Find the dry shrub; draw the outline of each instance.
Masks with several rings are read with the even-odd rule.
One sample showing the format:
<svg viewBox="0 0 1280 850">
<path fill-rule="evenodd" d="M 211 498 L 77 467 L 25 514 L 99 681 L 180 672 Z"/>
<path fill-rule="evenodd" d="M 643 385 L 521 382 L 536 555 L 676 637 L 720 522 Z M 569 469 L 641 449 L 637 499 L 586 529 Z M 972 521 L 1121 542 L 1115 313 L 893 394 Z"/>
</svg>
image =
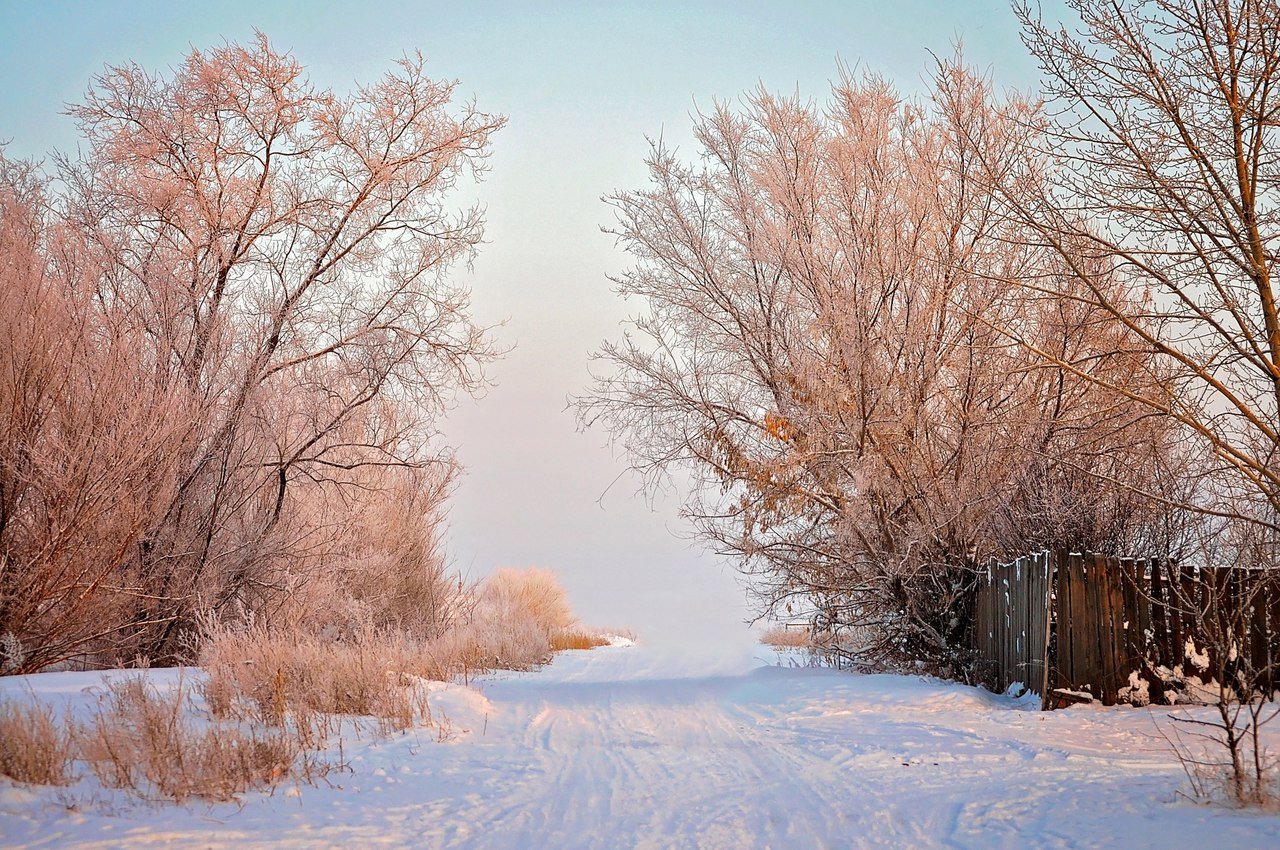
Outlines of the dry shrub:
<svg viewBox="0 0 1280 850">
<path fill-rule="evenodd" d="M 173 693 L 159 693 L 140 676 L 110 684 L 88 726 L 80 733 L 70 719 L 60 725 L 49 707 L 0 704 L 0 767 L 4 774 L 23 781 L 63 784 L 73 781 L 69 765 L 79 755 L 103 785 L 150 798 L 224 800 L 293 776 L 308 781 L 338 766 L 317 758 L 343 715 L 371 716 L 382 734 L 433 722 L 421 678 L 442 680 L 496 668 L 525 669 L 546 661 L 553 651 L 607 645 L 604 635 L 576 626 L 561 588 L 549 571 L 502 571 L 466 594 L 450 589 L 451 601 L 441 601 L 442 574 L 428 572 L 395 585 L 406 593 L 397 597 L 400 604 L 422 594 L 436 601 L 433 617 L 448 604 L 451 626 L 439 633 L 402 606 L 392 625 L 381 627 L 364 620 L 336 640 L 315 628 L 319 621 L 331 627 L 333 620 L 290 619 L 289 626 L 256 624 L 251 613 L 237 626 L 209 618 L 204 625 L 199 658 L 209 676 L 197 686 L 210 715 L 208 723 L 193 716 L 190 692 L 180 684 Z M 410 560 L 422 566 L 433 558 L 425 547 Z M 440 722 L 441 736 L 447 733 L 447 721 Z M 396 545 L 389 548 L 403 552 L 413 548 Z"/>
<path fill-rule="evenodd" d="M 1187 790 L 1180 793 L 1192 800 L 1235 808 L 1251 808 L 1274 812 L 1280 811 L 1280 759 L 1267 751 L 1251 733 L 1259 730 L 1250 726 L 1235 743 L 1235 751 L 1225 736 L 1224 718 L 1207 719 L 1184 712 L 1167 716 L 1171 723 L 1157 725 L 1157 730 L 1175 754 L 1188 782 Z M 1237 702 L 1227 706 L 1229 711 L 1245 712 Z M 1275 711 L 1267 710 L 1268 716 L 1262 720 L 1262 726 L 1277 715 Z M 1246 721 L 1239 717 L 1226 722 L 1238 723 L 1243 727 Z"/>
<path fill-rule="evenodd" d="M 289 717 L 306 727 L 311 715 L 365 715 L 379 718 L 386 729 L 401 730 L 431 720 L 425 698 L 414 685 L 417 678 L 445 681 L 494 669 L 529 669 L 547 661 L 554 649 L 599 646 L 608 641 L 576 628 L 563 592 L 551 572 L 502 570 L 472 591 L 454 596 L 449 628 L 429 639 L 410 629 L 381 628 L 367 623 L 334 639 L 327 629 L 312 632 L 307 622 L 295 621 L 288 627 L 207 623 L 198 661 L 209 673 L 201 692 L 216 718 L 235 717 L 280 727 Z"/>
<path fill-rule="evenodd" d="M 471 618 L 432 643 L 429 650 L 434 666 L 446 678 L 497 669 L 526 670 L 547 662 L 552 651 L 550 637 L 535 621 L 525 616 L 518 610 L 478 606 Z"/>
<path fill-rule="evenodd" d="M 431 644 L 431 651 L 439 666 L 452 671 L 455 675 L 492 669 L 530 669 L 548 661 L 555 648 L 556 636 L 576 627 L 564 590 L 550 571 L 531 567 L 525 570 L 501 569 L 485 580 L 473 593 L 474 602 L 456 627 Z"/>
<path fill-rule="evenodd" d="M 350 641 L 335 642 L 301 632 L 284 632 L 252 626 L 235 628 L 219 627 L 206 637 L 200 661 L 209 677 L 201 690 L 214 717 L 247 719 L 273 726 L 285 726 L 290 718 L 304 729 L 325 721 L 316 715 L 370 715 L 384 721 L 384 730 L 402 730 L 430 720 L 425 697 L 417 692 L 412 679 L 402 674 L 423 675 L 422 645 L 403 635 L 370 629 L 360 632 Z"/>
<path fill-rule="evenodd" d="M 588 650 L 611 644 L 609 638 L 598 632 L 577 628 L 569 628 L 557 632 L 551 636 L 551 649 L 555 652 L 567 650 Z"/>
<path fill-rule="evenodd" d="M 355 559 L 361 569 L 351 571 L 348 584 L 350 596 L 366 603 L 372 610 L 371 623 L 378 628 L 395 630 L 419 638 L 432 638 L 442 633 L 447 627 L 458 603 L 459 586 L 447 570 L 444 549 L 440 539 L 444 515 L 442 507 L 449 494 L 457 468 L 452 464 L 435 466 L 426 473 L 418 471 L 413 487 L 384 488 L 369 510 L 360 511 L 365 523 L 364 538 L 369 541 L 367 550 Z"/>
<path fill-rule="evenodd" d="M 291 551 L 281 583 L 285 590 L 282 601 L 265 612 L 255 605 L 237 617 L 221 616 L 224 622 L 255 620 L 276 630 L 306 632 L 345 642 L 370 629 L 400 633 L 426 640 L 443 633 L 457 616 L 461 589 L 455 575 L 450 574 L 440 532 L 444 505 L 456 473 L 457 465 L 441 463 L 424 470 L 376 469 L 359 471 L 360 500 L 353 501 L 343 492 L 318 491 L 299 498 L 292 536 L 311 536 L 314 542 L 303 556 Z M 313 531 L 325 527 L 323 536 Z"/>
<path fill-rule="evenodd" d="M 794 629 L 778 626 L 766 630 L 760 637 L 760 642 L 779 649 L 790 648 L 806 648 L 811 646 L 811 633 L 809 629 Z"/>
<path fill-rule="evenodd" d="M 24 705 L 6 700 L 0 703 L 0 774 L 25 783 L 49 785 L 68 785 L 77 779 L 70 766 L 75 754 L 76 725 L 70 717 L 60 721 L 51 706 L 40 703 Z"/>
<path fill-rule="evenodd" d="M 565 593 L 552 572 L 543 569 L 532 568 L 524 570 L 500 569 L 481 585 L 479 600 L 481 606 L 498 609 L 489 615 L 503 615 L 527 619 L 549 636 L 555 632 L 572 626 L 574 621 Z"/>
<path fill-rule="evenodd" d="M 1276 767 L 1273 760 L 1268 759 L 1265 768 L 1255 774 L 1247 771 L 1237 774 L 1230 763 L 1216 759 L 1210 748 L 1204 748 L 1203 761 L 1191 757 L 1192 750 L 1177 752 L 1188 782 L 1190 799 L 1200 802 L 1225 806 L 1231 808 L 1252 808 L 1273 812 L 1280 811 L 1280 795 L 1277 791 Z"/>
<path fill-rule="evenodd" d="M 82 743 L 81 754 L 103 786 L 124 789 L 143 796 L 167 798 L 180 802 L 192 797 L 225 801 L 244 791 L 271 786 L 290 774 L 308 778 L 328 767 L 306 753 L 296 736 L 280 731 L 267 732 L 216 721 L 200 729 L 193 725 L 188 709 L 188 694 L 182 687 L 167 695 L 158 693 L 139 676 L 110 685 Z"/>
</svg>

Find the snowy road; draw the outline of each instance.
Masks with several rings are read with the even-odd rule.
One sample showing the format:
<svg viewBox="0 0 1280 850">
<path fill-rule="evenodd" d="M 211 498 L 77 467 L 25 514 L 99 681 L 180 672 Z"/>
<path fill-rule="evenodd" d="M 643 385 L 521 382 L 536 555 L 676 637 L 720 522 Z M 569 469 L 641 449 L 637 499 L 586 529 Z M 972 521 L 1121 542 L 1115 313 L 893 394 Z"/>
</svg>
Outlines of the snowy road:
<svg viewBox="0 0 1280 850">
<path fill-rule="evenodd" d="M 193 846 L 523 848 L 1114 847 L 1280 846 L 1280 817 L 1237 814 L 1177 799 L 1180 771 L 1145 710 L 1089 709 L 1043 714 L 1013 700 L 968 688 L 919 679 L 764 666 L 746 657 L 712 665 L 637 646 L 564 654 L 545 670 L 484 680 L 472 688 L 448 687 L 435 694 L 435 710 L 448 715 L 453 737 L 439 744 L 432 730 L 393 739 L 345 742 L 355 772 L 335 780 L 343 787 L 286 789 L 246 799 L 242 807 L 155 807 L 108 798 L 70 812 L 49 793 L 0 786 L 0 845 L 41 847 Z M 42 691 L 75 691 L 70 673 L 34 678 Z"/>
</svg>

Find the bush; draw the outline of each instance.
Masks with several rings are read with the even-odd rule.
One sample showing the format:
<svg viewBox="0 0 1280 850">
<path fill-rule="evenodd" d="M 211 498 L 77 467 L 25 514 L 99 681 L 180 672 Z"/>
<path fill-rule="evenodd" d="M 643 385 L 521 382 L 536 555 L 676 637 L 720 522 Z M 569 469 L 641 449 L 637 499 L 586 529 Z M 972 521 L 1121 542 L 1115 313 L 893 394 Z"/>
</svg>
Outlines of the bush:
<svg viewBox="0 0 1280 850">
<path fill-rule="evenodd" d="M 479 595 L 480 606 L 496 609 L 489 616 L 504 616 L 526 619 L 549 637 L 556 632 L 568 628 L 575 623 L 565 593 L 551 571 L 534 568 L 521 571 L 506 569 L 497 570 L 482 586 Z"/>
<path fill-rule="evenodd" d="M 603 646 L 610 645 L 610 639 L 599 632 L 577 628 L 571 628 L 560 631 L 551 636 L 551 648 L 553 652 L 568 650 L 588 650 Z"/>
<path fill-rule="evenodd" d="M 365 715 L 379 718 L 387 729 L 401 730 L 430 720 L 426 699 L 413 686 L 417 678 L 443 681 L 496 669 L 529 669 L 547 661 L 554 650 L 604 645 L 607 640 L 576 628 L 564 593 L 550 572 L 501 570 L 474 590 L 454 596 L 449 628 L 435 636 L 366 624 L 337 637 L 311 631 L 305 621 L 269 628 L 249 622 L 238 626 L 207 623 L 198 662 L 210 675 L 203 687 L 204 698 L 216 717 L 238 717 L 280 727 L 290 715 L 305 724 L 309 715 Z"/>
<path fill-rule="evenodd" d="M 209 677 L 201 689 L 211 712 L 218 718 L 235 717 L 282 728 L 290 720 L 305 728 L 317 723 L 316 715 L 353 715 L 377 717 L 384 722 L 384 731 L 405 729 L 430 718 L 425 697 L 416 693 L 412 680 L 404 674 L 421 675 L 430 670 L 430 661 L 423 653 L 423 645 L 402 635 L 371 629 L 364 630 L 348 641 L 336 642 L 300 632 L 281 632 L 252 626 L 237 628 L 220 628 L 207 636 L 200 660 Z"/>
<path fill-rule="evenodd" d="M 455 672 L 467 673 L 489 669 L 528 669 L 546 662 L 557 648 L 555 644 L 558 636 L 566 633 L 576 625 L 563 589 L 550 571 L 531 568 L 526 570 L 501 569 L 484 581 L 474 593 L 474 603 L 464 621 L 437 643 L 441 658 L 453 661 Z"/>
<path fill-rule="evenodd" d="M 51 785 L 66 785 L 76 780 L 70 765 L 75 755 L 76 725 L 70 718 L 59 721 L 51 707 L 43 704 L 22 705 L 6 700 L 0 704 L 0 774 L 24 783 Z"/>
<path fill-rule="evenodd" d="M 299 738 L 284 731 L 267 732 L 216 721 L 203 728 L 196 728 L 189 717 L 187 693 L 181 686 L 174 694 L 162 695 L 149 686 L 140 676 L 112 684 L 95 714 L 82 746 L 82 755 L 104 787 L 124 789 L 146 797 L 162 797 L 181 802 L 192 797 L 225 801 L 246 790 L 268 787 L 293 774 L 306 778 L 328 767 L 307 754 Z"/>
<path fill-rule="evenodd" d="M 766 630 L 760 637 L 760 642 L 779 649 L 790 648 L 806 648 L 812 646 L 811 631 L 807 628 L 795 629 L 778 626 Z"/>
<path fill-rule="evenodd" d="M 433 723 L 422 679 L 445 680 L 498 668 L 525 669 L 546 661 L 554 650 L 606 645 L 609 639 L 575 625 L 561 588 L 549 572 L 504 570 L 468 593 L 454 593 L 452 627 L 431 638 L 412 628 L 380 627 L 366 623 L 335 639 L 323 633 L 332 619 L 292 619 L 289 626 L 256 624 L 250 614 L 237 626 L 210 619 L 203 626 L 198 659 L 208 675 L 197 687 L 210 718 L 198 719 L 190 690 L 180 684 L 173 693 L 160 693 L 140 675 L 110 684 L 83 730 L 68 719 L 60 724 L 49 706 L 0 703 L 0 773 L 26 783 L 67 784 L 73 781 L 71 762 L 81 757 L 103 785 L 150 798 L 227 800 L 247 790 L 269 787 L 289 776 L 308 781 L 342 765 L 319 759 L 342 715 L 374 717 L 380 734 Z"/>
</svg>

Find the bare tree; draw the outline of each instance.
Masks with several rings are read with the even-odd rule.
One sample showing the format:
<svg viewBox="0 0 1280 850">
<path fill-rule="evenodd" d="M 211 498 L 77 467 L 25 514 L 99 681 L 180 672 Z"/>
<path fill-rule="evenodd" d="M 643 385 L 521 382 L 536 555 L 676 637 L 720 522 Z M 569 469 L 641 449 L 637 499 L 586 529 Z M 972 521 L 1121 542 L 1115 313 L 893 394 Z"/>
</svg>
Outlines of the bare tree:
<svg viewBox="0 0 1280 850">
<path fill-rule="evenodd" d="M 883 80 L 842 80 L 826 108 L 756 92 L 740 113 L 722 105 L 695 126 L 706 167 L 693 169 L 659 146 L 649 159 L 652 189 L 614 196 L 621 240 L 638 261 L 618 282 L 621 294 L 642 298 L 649 309 L 622 343 L 605 345 L 600 357 L 609 367 L 581 408 L 586 423 L 602 419 L 624 440 L 636 467 L 652 479 L 679 467 L 695 474 L 687 511 L 702 533 L 749 574 L 765 610 L 809 610 L 861 662 L 898 664 L 918 660 L 962 676 L 973 563 L 981 557 L 1059 543 L 1117 550 L 1148 526 L 1142 503 L 1077 471 L 1133 478 L 1153 475 L 1170 447 L 1159 422 L 1121 397 L 1043 363 L 994 328 L 1014 325 L 1075 362 L 1089 362 L 1121 383 L 1158 384 L 1141 353 L 1110 349 L 1112 319 L 1097 310 L 1030 297 L 998 281 L 1033 270 L 1060 275 L 1055 258 L 1007 232 L 973 146 L 992 159 L 1018 156 L 1025 128 L 993 107 L 987 85 L 957 64 L 946 69 L 970 97 L 920 104 L 902 101 Z"/>
<path fill-rule="evenodd" d="M 345 96 L 313 88 L 295 58 L 275 51 L 261 34 L 253 43 L 192 52 L 165 78 L 131 65 L 110 68 L 96 78 L 83 103 L 71 108 L 86 141 L 82 159 L 58 159 L 60 188 L 52 203 L 59 240 L 40 245 L 56 267 L 73 270 L 81 295 L 106 321 L 107 335 L 126 352 L 148 388 L 179 408 L 185 434 L 171 488 L 122 556 L 131 577 L 133 609 L 122 620 L 135 652 L 160 660 L 176 658 L 184 635 L 206 611 L 271 610 L 298 580 L 299 554 L 316 549 L 341 519 L 324 511 L 353 511 L 376 469 L 453 467 L 452 457 L 435 446 L 434 421 L 456 392 L 476 390 L 494 350 L 467 314 L 468 293 L 448 280 L 451 268 L 470 259 L 483 234 L 479 209 L 452 211 L 446 201 L 461 175 L 482 169 L 491 135 L 505 120 L 453 102 L 454 84 L 426 77 L 421 56 L 407 57 L 378 81 Z M 319 515 L 304 508 L 310 500 L 326 506 Z M 298 523 L 308 513 L 320 526 Z"/>
<path fill-rule="evenodd" d="M 1151 351 L 1177 382 L 1175 391 L 1154 396 L 1115 384 L 1042 351 L 1050 361 L 1118 390 L 1159 413 L 1173 417 L 1201 440 L 1218 462 L 1215 493 L 1191 507 L 1280 529 L 1280 316 L 1273 274 L 1280 225 L 1277 117 L 1280 113 L 1280 5 L 1272 0 L 1155 0 L 1139 3 L 1110 0 L 1072 0 L 1081 23 L 1080 35 L 1045 23 L 1025 4 L 1017 5 L 1027 43 L 1043 69 L 1049 113 L 1023 159 L 1008 161 L 985 159 L 992 183 L 1008 212 L 1044 247 L 1063 259 L 1072 291 L 1054 281 L 1023 281 L 1057 298 L 1072 298 L 1110 315 L 1127 330 L 1127 346 Z M 1045 182 L 1028 192 L 1016 177 L 1048 160 L 1058 163 Z"/>
</svg>

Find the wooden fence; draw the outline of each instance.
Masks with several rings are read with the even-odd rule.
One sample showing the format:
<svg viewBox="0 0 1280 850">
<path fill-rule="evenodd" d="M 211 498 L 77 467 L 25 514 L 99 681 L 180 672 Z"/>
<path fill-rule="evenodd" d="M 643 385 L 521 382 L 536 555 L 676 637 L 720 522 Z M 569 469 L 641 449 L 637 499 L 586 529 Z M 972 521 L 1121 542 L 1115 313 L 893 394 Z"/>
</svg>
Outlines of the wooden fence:
<svg viewBox="0 0 1280 850">
<path fill-rule="evenodd" d="M 1047 707 L 1054 690 L 1085 691 L 1108 706 L 1116 703 L 1136 672 L 1153 702 L 1163 702 L 1166 688 L 1177 685 L 1177 667 L 1186 676 L 1233 678 L 1239 668 L 1268 693 L 1276 687 L 1280 675 L 1280 581 L 1261 571 L 1228 568 L 1196 569 L 1142 559 L 1123 559 L 1091 554 L 1056 552 L 1023 557 L 1009 564 L 991 564 L 981 577 L 974 601 L 974 643 L 978 674 L 987 687 L 1001 692 L 1018 680 L 1040 696 Z"/>
<path fill-rule="evenodd" d="M 1050 619 L 1051 557 L 1047 551 L 1005 564 L 992 563 L 981 577 L 975 598 L 974 635 L 979 675 L 984 684 L 994 691 L 1003 692 L 1014 682 L 1021 682 L 1042 697 L 1048 692 L 1048 648 Z"/>
</svg>

